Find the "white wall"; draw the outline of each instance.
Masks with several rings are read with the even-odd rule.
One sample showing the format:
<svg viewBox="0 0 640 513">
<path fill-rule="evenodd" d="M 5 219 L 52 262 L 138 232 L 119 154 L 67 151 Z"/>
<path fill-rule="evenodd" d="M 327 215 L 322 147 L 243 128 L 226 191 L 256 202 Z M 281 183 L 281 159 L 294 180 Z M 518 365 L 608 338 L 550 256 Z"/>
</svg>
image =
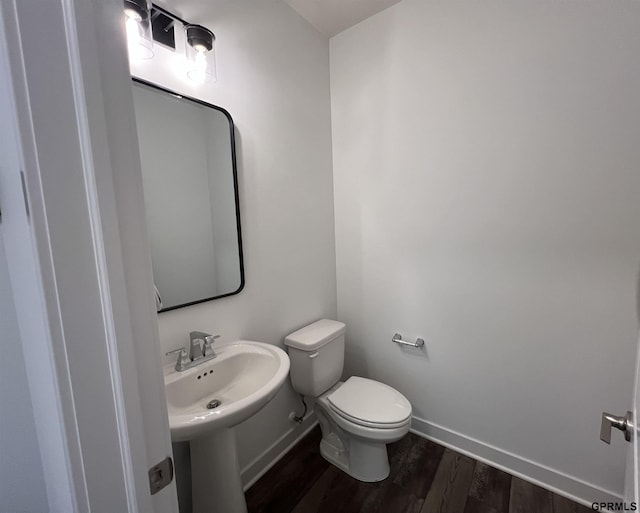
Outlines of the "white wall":
<svg viewBox="0 0 640 513">
<path fill-rule="evenodd" d="M 640 130 L 640 6 L 637 2 L 531 1 L 496 0 L 455 2 L 406 0 L 331 39 L 331 80 L 338 292 L 338 318 L 347 323 L 347 372 L 364 374 L 392 384 L 409 397 L 417 417 L 481 442 L 615 493 L 622 493 L 625 443 L 618 433 L 610 447 L 598 441 L 601 411 L 624 413 L 631 405 L 636 323 L 635 284 L 640 254 L 640 177 L 637 147 Z M 403 350 L 390 341 L 395 330 L 412 339 L 422 335 L 426 341 L 425 353 Z"/>
<path fill-rule="evenodd" d="M 328 43 L 287 6 L 277 0 L 221 2 L 219 7 L 194 0 L 169 3 L 168 7 L 189 21 L 209 27 L 216 35 L 218 82 L 199 87 L 174 73 L 169 59 L 159 47 L 153 60 L 135 65 L 132 71 L 137 76 L 227 109 L 233 117 L 236 127 L 240 200 L 245 264 L 246 286 L 238 295 L 158 315 L 162 352 L 184 344 L 190 330 L 201 330 L 222 335 L 222 343 L 244 338 L 283 346 L 283 337 L 292 331 L 319 318 L 336 316 L 335 256 L 332 192 Z M 299 400 L 287 382 L 282 390 L 264 410 L 238 428 L 238 443 L 241 468 L 245 466 L 292 427 L 287 417 L 292 409 L 302 410 Z M 165 363 L 173 362 L 174 358 L 163 356 Z"/>
<path fill-rule="evenodd" d="M 26 513 L 40 513 L 48 510 L 48 503 L 30 395 L 22 350 L 19 345 L 21 343 L 13 301 L 1 230 L 0 231 L 0 351 L 3 356 L 0 360 L 0 403 L 4 412 L 0 417 L 0 453 L 2 460 L 0 467 L 0 512 L 20 511 Z"/>
</svg>

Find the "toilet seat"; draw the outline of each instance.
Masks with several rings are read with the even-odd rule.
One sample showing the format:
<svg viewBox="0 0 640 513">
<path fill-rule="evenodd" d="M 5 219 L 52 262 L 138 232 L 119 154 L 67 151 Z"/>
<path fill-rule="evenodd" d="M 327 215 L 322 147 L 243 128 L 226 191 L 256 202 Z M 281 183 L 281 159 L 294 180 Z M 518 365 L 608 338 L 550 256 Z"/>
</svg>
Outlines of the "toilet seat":
<svg viewBox="0 0 640 513">
<path fill-rule="evenodd" d="M 379 429 L 394 429 L 404 426 L 411 418 L 411 404 L 401 393 L 389 386 L 379 382 L 365 378 L 353 376 L 336 390 L 327 396 L 328 403 L 332 411 L 344 419 L 357 425 Z"/>
</svg>

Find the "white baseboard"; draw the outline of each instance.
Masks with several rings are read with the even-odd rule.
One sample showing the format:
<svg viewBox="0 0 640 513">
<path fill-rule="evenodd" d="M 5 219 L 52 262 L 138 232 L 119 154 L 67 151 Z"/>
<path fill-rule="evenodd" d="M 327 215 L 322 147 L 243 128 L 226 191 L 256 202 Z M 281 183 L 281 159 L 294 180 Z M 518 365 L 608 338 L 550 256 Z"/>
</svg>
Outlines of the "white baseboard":
<svg viewBox="0 0 640 513">
<path fill-rule="evenodd" d="M 241 470 L 241 475 L 243 486 L 245 492 L 274 465 L 296 444 L 317 425 L 318 421 L 313 411 L 306 416 L 301 424 L 290 429 L 273 444 Z"/>
<path fill-rule="evenodd" d="M 589 507 L 594 502 L 619 502 L 623 499 L 617 494 L 581 480 L 569 475 L 459 433 L 419 418 L 413 417 L 411 430 L 414 434 L 428 439 L 504 471 Z"/>
</svg>

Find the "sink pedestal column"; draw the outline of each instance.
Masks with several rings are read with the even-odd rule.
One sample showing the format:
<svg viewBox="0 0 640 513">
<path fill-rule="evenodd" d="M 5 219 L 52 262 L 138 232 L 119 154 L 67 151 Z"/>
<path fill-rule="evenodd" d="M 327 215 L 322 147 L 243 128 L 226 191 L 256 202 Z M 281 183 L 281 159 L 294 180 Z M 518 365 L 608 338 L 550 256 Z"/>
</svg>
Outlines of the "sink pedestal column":
<svg viewBox="0 0 640 513">
<path fill-rule="evenodd" d="M 246 513 L 247 509 L 241 480 L 240 469 L 237 454 L 234 428 L 227 428 L 213 431 L 205 436 L 196 438 L 190 441 L 191 455 L 193 513 Z"/>
</svg>

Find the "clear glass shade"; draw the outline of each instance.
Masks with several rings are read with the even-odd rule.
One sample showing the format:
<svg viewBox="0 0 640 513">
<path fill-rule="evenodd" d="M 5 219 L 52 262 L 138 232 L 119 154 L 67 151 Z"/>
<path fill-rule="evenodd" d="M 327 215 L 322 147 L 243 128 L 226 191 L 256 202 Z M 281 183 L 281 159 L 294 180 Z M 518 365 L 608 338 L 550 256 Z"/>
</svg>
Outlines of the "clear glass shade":
<svg viewBox="0 0 640 513">
<path fill-rule="evenodd" d="M 215 37 L 212 32 L 205 28 L 197 25 L 187 25 L 185 28 L 185 53 L 187 65 L 186 71 L 189 78 L 195 82 L 200 84 L 217 80 L 216 79 L 215 46 Z"/>
<path fill-rule="evenodd" d="M 148 0 L 125 0 L 125 20 L 129 55 L 131 60 L 139 60 L 150 59 L 154 56 L 153 47 L 153 40 L 150 14 L 151 12 L 151 2 Z"/>
</svg>

